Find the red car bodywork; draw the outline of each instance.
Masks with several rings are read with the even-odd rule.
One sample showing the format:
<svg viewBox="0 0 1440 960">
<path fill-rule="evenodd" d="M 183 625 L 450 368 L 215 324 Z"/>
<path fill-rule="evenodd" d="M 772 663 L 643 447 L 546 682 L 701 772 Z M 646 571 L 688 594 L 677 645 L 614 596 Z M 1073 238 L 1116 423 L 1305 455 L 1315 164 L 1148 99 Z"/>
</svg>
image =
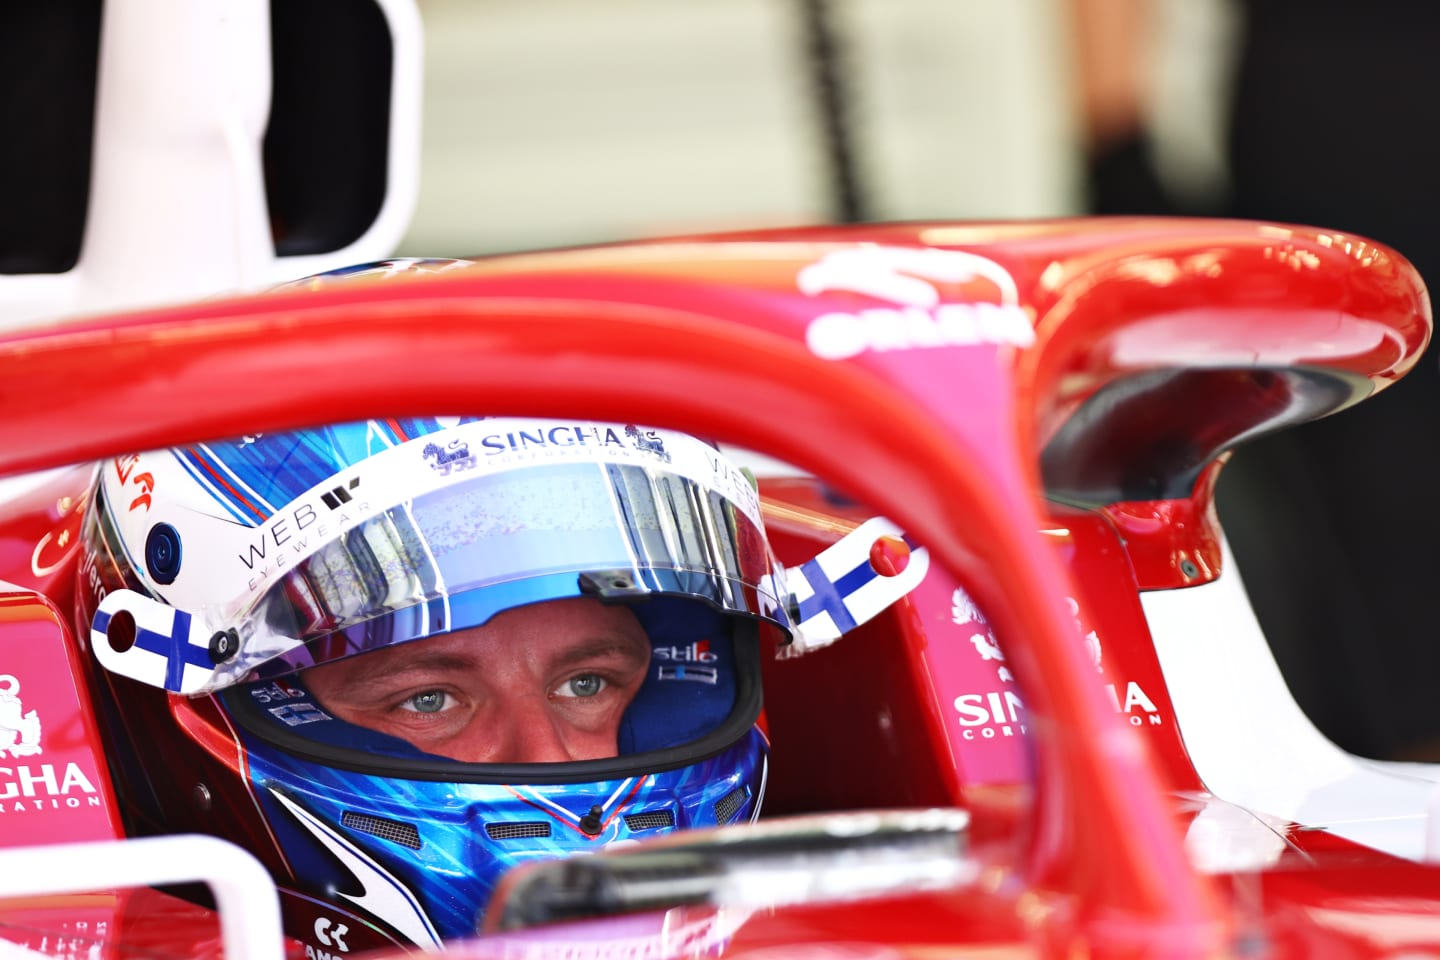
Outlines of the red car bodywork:
<svg viewBox="0 0 1440 960">
<path fill-rule="evenodd" d="M 1430 337 L 1429 299 L 1417 274 L 1399 254 L 1371 241 L 1309 228 L 1221 221 L 1084 220 L 1004 224 L 915 224 L 757 232 L 495 258 L 451 277 L 273 293 L 97 319 L 0 340 L 0 471 L 36 470 L 174 444 L 342 420 L 460 410 L 637 421 L 689 430 L 770 454 L 815 475 L 762 482 L 768 525 L 784 561 L 798 564 L 869 515 L 885 514 L 929 549 L 935 567 L 913 596 L 830 648 L 766 668 L 767 719 L 774 749 L 767 814 L 957 805 L 971 811 L 970 850 L 981 879 L 957 889 L 757 912 L 722 937 L 730 956 L 938 956 L 981 950 L 1002 954 L 1382 956 L 1399 949 L 1440 950 L 1440 871 L 1293 825 L 1280 860 L 1259 873 L 1209 875 L 1192 867 L 1181 838 L 1188 821 L 1211 799 L 1189 759 L 1137 595 L 1206 583 L 1220 574 L 1220 537 L 1211 497 L 1225 451 L 1244 436 L 1335 411 L 1404 375 Z M 75 536 L 89 471 L 67 471 L 9 509 L 0 537 L 1 674 L 18 678 L 25 705 L 44 704 L 48 774 L 5 759 L 0 846 L 123 836 L 70 610 L 75 582 Z M 150 890 L 107 897 L 23 904 L 0 914 L 0 935 L 61 955 L 21 929 L 46 923 L 94 909 L 108 950 L 204 955 L 218 948 L 209 912 Z M 881 282 L 910 279 L 909 291 L 850 278 L 802 284 L 801 272 L 848 250 L 880 261 L 892 250 L 966 251 L 1002 273 L 918 269 L 906 254 L 873 271 Z M 1024 312 L 1034 343 L 1009 340 L 979 304 Z M 962 583 L 1004 648 L 980 656 L 985 626 L 952 608 Z M 1080 639 L 1091 632 L 1104 640 L 1103 678 Z M 507 949 L 503 934 L 470 946 L 480 956 Z M 193 787 L 176 773 L 177 803 Z"/>
</svg>

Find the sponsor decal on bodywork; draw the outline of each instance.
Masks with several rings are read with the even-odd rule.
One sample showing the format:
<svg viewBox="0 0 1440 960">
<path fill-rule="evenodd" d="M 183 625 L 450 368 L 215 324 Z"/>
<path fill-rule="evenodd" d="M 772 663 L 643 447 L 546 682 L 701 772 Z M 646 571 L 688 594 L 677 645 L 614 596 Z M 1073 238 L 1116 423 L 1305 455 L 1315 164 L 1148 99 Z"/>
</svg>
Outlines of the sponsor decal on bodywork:
<svg viewBox="0 0 1440 960">
<path fill-rule="evenodd" d="M 101 806 L 98 791 L 79 764 L 70 760 L 62 764 L 46 762 L 9 763 L 0 766 L 0 814 Z M 0 675 L 0 759 L 40 757 L 43 753 L 41 720 L 37 709 L 26 709 L 20 698 L 21 683 L 15 675 Z"/>
<path fill-rule="evenodd" d="M 1026 712 L 1023 702 L 1014 688 L 1014 677 L 1005 662 L 1005 656 L 992 630 L 977 607 L 963 589 L 957 588 L 952 597 L 952 622 L 969 633 L 968 640 L 981 660 L 995 665 L 997 687 L 988 690 L 958 695 L 953 702 L 962 738 L 968 740 L 1010 737 L 1026 734 Z M 1138 682 L 1117 680 L 1104 682 L 1104 688 L 1116 711 L 1124 716 L 1132 726 L 1163 726 L 1164 719 L 1153 701 Z M 1105 674 L 1101 641 L 1096 630 L 1085 628 L 1078 602 L 1067 596 L 1066 601 L 1087 654 L 1097 674 Z"/>
<path fill-rule="evenodd" d="M 813 296 L 833 291 L 861 294 L 893 305 L 824 313 L 811 320 L 805 333 L 808 349 L 823 359 L 841 360 L 872 352 L 980 345 L 1030 346 L 1035 340 L 1031 318 L 1020 305 L 1016 284 L 1007 270 L 989 258 L 956 250 L 865 245 L 826 254 L 821 260 L 802 269 L 796 279 L 800 292 Z M 942 302 L 941 283 L 963 288 L 964 302 Z"/>
</svg>

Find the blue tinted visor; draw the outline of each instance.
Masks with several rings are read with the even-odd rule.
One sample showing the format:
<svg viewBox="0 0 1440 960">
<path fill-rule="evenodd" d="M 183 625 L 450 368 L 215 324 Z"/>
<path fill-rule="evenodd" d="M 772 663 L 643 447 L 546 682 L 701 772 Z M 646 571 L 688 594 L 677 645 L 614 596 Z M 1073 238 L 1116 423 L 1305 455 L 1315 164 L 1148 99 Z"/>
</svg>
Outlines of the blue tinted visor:
<svg viewBox="0 0 1440 960">
<path fill-rule="evenodd" d="M 701 599 L 717 611 L 763 619 L 789 632 L 778 585 L 783 582 L 767 544 L 754 503 L 741 503 L 704 477 L 682 474 L 662 463 L 570 462 L 533 464 L 491 473 L 478 471 L 376 512 L 330 539 L 268 587 L 238 622 L 239 654 L 217 668 L 213 688 L 256 677 L 277 675 L 352 655 L 481 624 L 504 610 L 548 600 L 585 596 L 613 602 L 632 602 L 656 595 Z"/>
</svg>

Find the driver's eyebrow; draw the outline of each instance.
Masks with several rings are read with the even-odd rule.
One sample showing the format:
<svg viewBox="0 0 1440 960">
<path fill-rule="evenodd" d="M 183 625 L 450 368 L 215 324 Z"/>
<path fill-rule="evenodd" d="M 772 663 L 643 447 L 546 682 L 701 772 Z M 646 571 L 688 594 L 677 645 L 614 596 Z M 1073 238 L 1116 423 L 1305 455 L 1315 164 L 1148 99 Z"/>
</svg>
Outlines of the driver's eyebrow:
<svg viewBox="0 0 1440 960">
<path fill-rule="evenodd" d="M 349 679 L 345 686 L 347 696 L 364 696 L 375 690 L 382 690 L 398 682 L 403 683 L 406 675 L 414 673 L 461 673 L 475 668 L 480 661 L 475 655 L 454 651 L 421 651 L 404 658 L 398 663 L 367 671 Z M 600 636 L 580 642 L 557 653 L 551 662 L 552 668 L 561 668 L 616 656 L 628 665 L 639 665 L 648 660 L 649 646 L 645 640 L 620 636 Z"/>
<path fill-rule="evenodd" d="M 431 651 L 412 654 L 397 664 L 386 664 L 381 667 L 367 670 L 349 678 L 345 685 L 348 694 L 363 694 L 375 688 L 382 688 L 392 683 L 397 677 L 416 672 L 462 672 L 473 668 L 477 662 L 474 656 L 453 652 Z"/>
<path fill-rule="evenodd" d="M 648 659 L 649 646 L 648 642 L 623 636 L 602 636 L 589 640 L 583 641 L 560 652 L 553 659 L 553 665 L 562 667 L 585 661 L 600 659 L 615 655 L 631 663 L 637 664 Z"/>
</svg>

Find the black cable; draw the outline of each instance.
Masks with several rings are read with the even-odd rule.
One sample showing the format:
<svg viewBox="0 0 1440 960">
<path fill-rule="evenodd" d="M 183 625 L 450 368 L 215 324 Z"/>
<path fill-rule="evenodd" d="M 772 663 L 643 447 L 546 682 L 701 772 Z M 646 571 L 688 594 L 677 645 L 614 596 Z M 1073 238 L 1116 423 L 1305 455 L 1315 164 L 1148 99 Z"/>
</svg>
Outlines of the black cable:
<svg viewBox="0 0 1440 960">
<path fill-rule="evenodd" d="M 832 192 L 833 219 L 845 223 L 863 222 L 869 218 L 861 188 L 850 120 L 850 101 L 843 73 L 846 62 L 846 52 L 836 30 L 829 0 L 799 0 L 807 61 L 810 68 L 810 80 L 814 101 L 818 110 Z"/>
</svg>

